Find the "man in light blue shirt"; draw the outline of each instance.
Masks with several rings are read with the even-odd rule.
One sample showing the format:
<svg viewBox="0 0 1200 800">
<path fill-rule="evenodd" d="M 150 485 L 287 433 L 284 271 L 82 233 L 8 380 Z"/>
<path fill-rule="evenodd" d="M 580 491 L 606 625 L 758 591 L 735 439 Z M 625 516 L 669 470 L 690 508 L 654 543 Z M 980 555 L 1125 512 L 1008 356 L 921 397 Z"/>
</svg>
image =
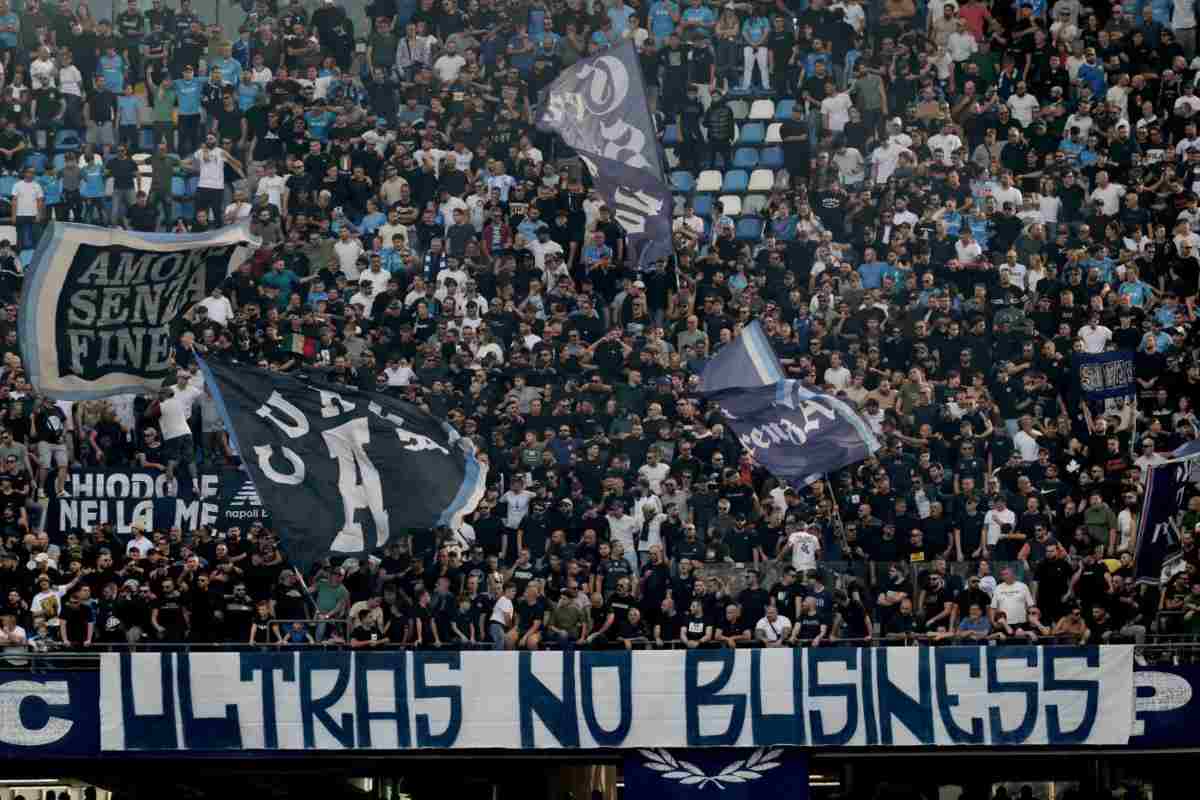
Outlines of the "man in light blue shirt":
<svg viewBox="0 0 1200 800">
<path fill-rule="evenodd" d="M 12 12 L 6 0 L 0 0 L 0 52 L 16 50 L 20 28 L 20 20 L 17 14 Z"/>
<path fill-rule="evenodd" d="M 680 8 L 674 0 L 657 0 L 650 7 L 648 14 L 651 34 L 655 37 L 656 46 L 660 48 L 665 45 L 670 34 L 674 32 L 680 19 Z"/>
<path fill-rule="evenodd" d="M 770 91 L 769 58 L 767 43 L 771 28 L 768 17 L 757 14 L 746 19 L 743 23 L 741 31 L 743 40 L 744 70 L 742 88 L 748 91 L 751 87 L 754 65 L 758 65 L 764 91 Z"/>
<path fill-rule="evenodd" d="M 867 248 L 864 253 L 864 262 L 858 267 L 863 289 L 876 289 L 880 287 L 884 273 L 888 266 L 885 262 L 878 260 L 876 253 L 873 248 Z"/>
<path fill-rule="evenodd" d="M 636 14 L 635 10 L 620 0 L 617 0 L 617 2 L 609 6 L 606 11 L 608 17 L 612 22 L 612 30 L 613 36 L 617 39 L 623 38 L 629 29 L 629 20 Z"/>
<path fill-rule="evenodd" d="M 203 89 L 203 82 L 196 77 L 192 65 L 184 66 L 182 77 L 174 82 L 178 105 L 179 148 L 181 153 L 191 153 L 199 149 L 201 138 L 201 105 Z"/>
<path fill-rule="evenodd" d="M 690 38 L 691 32 L 698 31 L 706 35 L 711 36 L 715 28 L 717 16 L 714 10 L 703 5 L 701 0 L 691 0 L 691 5 L 681 14 L 681 22 L 683 30 L 684 38 Z"/>
<path fill-rule="evenodd" d="M 106 87 L 119 96 L 124 95 L 125 75 L 125 60 L 117 53 L 115 48 L 109 47 L 105 55 L 100 56 L 98 67 L 104 78 Z"/>
<path fill-rule="evenodd" d="M 220 70 L 221 81 L 224 85 L 231 86 L 236 90 L 240 84 L 243 70 L 241 64 L 231 56 L 230 51 L 227 47 L 222 49 L 222 57 L 214 60 L 210 65 L 210 69 L 215 68 Z"/>
</svg>

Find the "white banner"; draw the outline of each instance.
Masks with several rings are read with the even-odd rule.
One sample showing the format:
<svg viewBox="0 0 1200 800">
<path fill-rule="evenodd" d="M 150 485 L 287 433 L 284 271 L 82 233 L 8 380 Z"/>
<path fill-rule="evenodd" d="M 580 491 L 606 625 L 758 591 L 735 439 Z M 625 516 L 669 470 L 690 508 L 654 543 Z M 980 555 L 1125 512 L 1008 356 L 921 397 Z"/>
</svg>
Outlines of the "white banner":
<svg viewBox="0 0 1200 800">
<path fill-rule="evenodd" d="M 759 746 L 1122 745 L 1128 742 L 1133 716 L 1132 647 L 1110 646 L 1099 648 L 1038 647 L 834 648 L 798 650 L 524 653 L 262 651 L 238 653 L 104 654 L 101 677 L 101 744 L 104 751 L 185 750 L 393 750 L 415 748 L 586 748 Z"/>
</svg>

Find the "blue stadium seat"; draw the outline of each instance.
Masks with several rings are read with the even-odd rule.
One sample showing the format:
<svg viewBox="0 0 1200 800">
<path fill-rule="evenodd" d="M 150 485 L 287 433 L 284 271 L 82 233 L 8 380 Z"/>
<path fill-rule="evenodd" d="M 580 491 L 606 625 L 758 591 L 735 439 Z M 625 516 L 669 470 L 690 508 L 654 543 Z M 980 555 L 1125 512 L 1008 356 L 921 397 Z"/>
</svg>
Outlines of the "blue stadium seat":
<svg viewBox="0 0 1200 800">
<path fill-rule="evenodd" d="M 765 138 L 766 129 L 764 124 L 760 122 L 750 122 L 741 126 L 740 134 L 736 144 L 743 146 L 761 145 Z"/>
<path fill-rule="evenodd" d="M 155 152 L 154 134 L 152 129 L 147 127 L 141 127 L 138 133 L 138 147 L 142 152 L 151 153 Z"/>
<path fill-rule="evenodd" d="M 764 148 L 759 154 L 759 163 L 762 167 L 772 169 L 778 169 L 784 167 L 784 152 L 782 148 L 778 146 Z"/>
<path fill-rule="evenodd" d="M 733 166 L 738 169 L 752 170 L 758 165 L 759 159 L 758 152 L 755 148 L 743 147 L 736 150 L 734 155 Z"/>
<path fill-rule="evenodd" d="M 763 219 L 753 216 L 744 216 L 739 219 L 736 224 L 735 235 L 738 240 L 743 241 L 758 241 L 761 239 L 763 227 Z"/>
<path fill-rule="evenodd" d="M 17 182 L 17 176 L 7 175 L 9 176 L 0 176 L 0 198 L 8 199 L 11 198 L 12 192 Z"/>
<path fill-rule="evenodd" d="M 54 171 L 59 172 L 64 168 L 66 161 L 64 153 L 57 153 L 52 160 L 51 164 Z"/>
<path fill-rule="evenodd" d="M 36 173 L 40 173 L 44 171 L 48 160 L 44 153 L 40 152 L 32 152 L 26 155 L 23 164 L 23 168 L 32 168 Z"/>
<path fill-rule="evenodd" d="M 745 192 L 747 190 L 749 179 L 748 173 L 743 170 L 732 170 L 725 174 L 723 184 L 721 190 L 722 194 L 736 194 Z"/>
<path fill-rule="evenodd" d="M 19 260 L 23 268 L 28 268 L 31 264 L 34 253 L 34 250 L 22 250 L 19 254 Z"/>
<path fill-rule="evenodd" d="M 64 128 L 56 132 L 55 139 L 55 149 L 60 152 L 64 152 L 70 150 L 78 150 L 82 148 L 82 141 L 78 130 Z"/>
<path fill-rule="evenodd" d="M 678 144 L 681 140 L 678 125 L 668 125 L 664 131 L 663 142 L 664 147 L 669 147 Z"/>
<path fill-rule="evenodd" d="M 693 197 L 692 200 L 695 213 L 699 216 L 706 219 L 711 214 L 713 206 L 713 196 L 710 194 L 698 194 Z"/>
<path fill-rule="evenodd" d="M 777 102 L 775 110 L 775 119 L 780 121 L 789 120 L 791 119 L 792 110 L 796 102 L 792 99 L 785 99 Z"/>
<path fill-rule="evenodd" d="M 691 193 L 695 187 L 695 178 L 689 171 L 676 171 L 671 173 L 670 178 L 671 187 L 675 191 L 685 193 Z"/>
</svg>

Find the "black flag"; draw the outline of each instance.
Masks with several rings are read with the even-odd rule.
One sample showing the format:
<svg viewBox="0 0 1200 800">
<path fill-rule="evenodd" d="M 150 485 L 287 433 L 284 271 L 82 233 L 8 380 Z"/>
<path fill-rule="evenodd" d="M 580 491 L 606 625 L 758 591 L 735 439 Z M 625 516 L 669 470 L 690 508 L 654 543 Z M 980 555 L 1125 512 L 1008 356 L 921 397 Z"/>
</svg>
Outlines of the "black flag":
<svg viewBox="0 0 1200 800">
<path fill-rule="evenodd" d="M 176 371 L 170 360 L 174 342 L 174 327 L 192 305 L 203 300 L 258 246 L 245 224 L 199 234 L 141 233 L 70 223 L 52 223 L 40 240 L 25 282 L 19 317 L 22 357 L 35 389 L 57 399 L 87 400 L 118 394 L 156 391 Z"/>
<path fill-rule="evenodd" d="M 583 58 L 563 71 L 545 90 L 534 120 L 539 129 L 559 134 L 569 147 L 575 149 L 591 175 L 596 189 L 624 229 L 636 264 L 642 268 L 672 253 L 671 229 L 672 193 L 665 179 L 639 61 L 632 43 L 627 42 L 600 54 Z"/>
<path fill-rule="evenodd" d="M 456 530 L 465 515 L 473 511 L 484 491 L 487 466 L 476 459 L 473 442 L 413 405 L 390 396 L 320 380 L 286 376 L 252 367 L 207 361 L 201 367 L 262 500 L 293 559 L 305 564 L 331 553 L 350 555 L 374 551 L 407 529 L 446 526 Z"/>
</svg>

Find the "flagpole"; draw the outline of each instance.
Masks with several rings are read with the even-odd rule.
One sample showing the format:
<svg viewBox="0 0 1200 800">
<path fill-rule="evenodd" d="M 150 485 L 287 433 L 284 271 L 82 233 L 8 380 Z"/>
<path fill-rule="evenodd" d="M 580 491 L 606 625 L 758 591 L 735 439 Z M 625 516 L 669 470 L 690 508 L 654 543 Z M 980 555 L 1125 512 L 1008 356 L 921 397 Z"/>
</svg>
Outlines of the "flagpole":
<svg viewBox="0 0 1200 800">
<path fill-rule="evenodd" d="M 319 611 L 319 608 L 314 597 L 313 596 L 307 585 L 304 577 L 297 567 L 293 566 L 292 569 L 297 578 L 306 598 L 311 605 L 314 612 Z"/>
<path fill-rule="evenodd" d="M 1137 425 L 1139 412 L 1138 407 L 1138 397 L 1136 391 L 1133 396 L 1133 416 L 1131 428 L 1130 449 L 1130 454 L 1131 458 L 1136 458 Z"/>
</svg>

